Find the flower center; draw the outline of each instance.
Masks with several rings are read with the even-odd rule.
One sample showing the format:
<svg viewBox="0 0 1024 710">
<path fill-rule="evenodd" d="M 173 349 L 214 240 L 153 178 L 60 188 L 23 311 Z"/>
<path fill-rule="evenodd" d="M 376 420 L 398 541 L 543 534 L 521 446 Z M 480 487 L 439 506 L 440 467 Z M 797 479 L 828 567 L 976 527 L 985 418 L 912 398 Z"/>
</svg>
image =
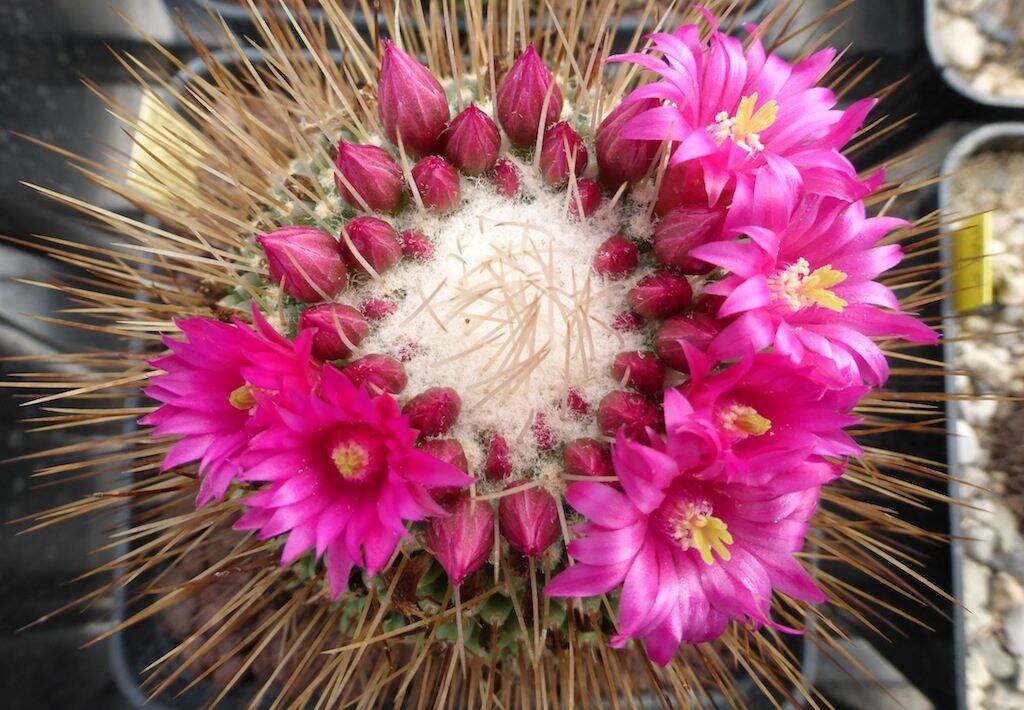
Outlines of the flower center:
<svg viewBox="0 0 1024 710">
<path fill-rule="evenodd" d="M 771 430 L 772 422 L 750 406 L 737 403 L 733 403 L 719 412 L 720 425 L 725 430 L 741 438 L 745 438 L 749 436 L 760 436 Z"/>
<path fill-rule="evenodd" d="M 755 92 L 750 95 L 743 97 L 739 103 L 735 116 L 730 116 L 727 111 L 720 111 L 715 117 L 715 122 L 709 125 L 708 129 L 719 146 L 727 139 L 731 139 L 735 144 L 751 155 L 764 149 L 759 134 L 773 125 L 778 113 L 778 103 L 774 100 L 769 100 L 755 110 L 759 94 Z"/>
<path fill-rule="evenodd" d="M 675 502 L 667 517 L 669 532 L 673 539 L 677 541 L 683 551 L 694 549 L 699 553 L 702 560 L 708 565 L 715 564 L 714 552 L 723 561 L 727 561 L 732 557 L 727 547 L 734 542 L 724 521 L 712 515 L 713 511 L 711 503 L 706 499 L 686 499 Z"/>
<path fill-rule="evenodd" d="M 232 407 L 241 410 L 248 410 L 255 406 L 257 402 L 254 395 L 252 386 L 246 383 L 231 392 L 228 399 Z"/>
<path fill-rule="evenodd" d="M 330 459 L 343 480 L 356 483 L 367 481 L 383 471 L 386 465 L 386 450 L 377 433 L 366 425 L 354 425 L 335 433 L 331 438 L 329 443 Z"/>
<path fill-rule="evenodd" d="M 794 312 L 813 305 L 818 305 L 840 313 L 848 303 L 839 297 L 830 289 L 846 280 L 848 274 L 834 269 L 829 264 L 811 271 L 808 261 L 802 257 L 769 279 L 769 284 L 774 299 L 784 301 Z"/>
</svg>

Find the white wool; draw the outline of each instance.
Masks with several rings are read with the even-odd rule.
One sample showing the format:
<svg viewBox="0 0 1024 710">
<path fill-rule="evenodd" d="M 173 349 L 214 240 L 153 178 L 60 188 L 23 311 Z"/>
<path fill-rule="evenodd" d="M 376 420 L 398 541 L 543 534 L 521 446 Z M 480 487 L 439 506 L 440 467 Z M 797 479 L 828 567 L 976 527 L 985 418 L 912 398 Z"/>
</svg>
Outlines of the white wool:
<svg viewBox="0 0 1024 710">
<path fill-rule="evenodd" d="M 609 367 L 617 352 L 643 348 L 643 334 L 614 332 L 609 325 L 614 317 L 628 310 L 627 293 L 637 278 L 614 282 L 600 278 L 591 267 L 597 249 L 627 218 L 622 207 L 603 209 L 586 221 L 576 221 L 566 214 L 566 190 L 553 190 L 541 184 L 532 165 L 518 165 L 524 198 L 513 201 L 499 194 L 486 179 L 462 179 L 462 201 L 456 213 L 441 217 L 409 210 L 394 224 L 398 230 L 418 229 L 435 243 L 435 257 L 427 263 L 406 259 L 376 281 L 363 280 L 344 296 L 357 302 L 372 297 L 390 297 L 399 303 L 398 311 L 374 327 L 359 349 L 398 356 L 412 342 L 418 353 L 406 363 L 409 395 L 434 387 L 452 387 L 462 398 L 462 411 L 454 434 L 477 459 L 482 457 L 474 443 L 493 431 L 507 438 L 514 465 L 520 469 L 530 468 L 538 457 L 531 424 L 541 412 L 558 443 L 597 433 L 593 415 L 601 398 L 617 386 Z M 575 387 L 591 405 L 591 415 L 580 421 L 564 409 L 568 388 Z M 524 330 L 533 333 L 530 339 L 515 340 Z M 523 370 L 520 378 L 513 377 L 517 365 Z M 580 333 L 583 319 L 590 333 Z"/>
</svg>

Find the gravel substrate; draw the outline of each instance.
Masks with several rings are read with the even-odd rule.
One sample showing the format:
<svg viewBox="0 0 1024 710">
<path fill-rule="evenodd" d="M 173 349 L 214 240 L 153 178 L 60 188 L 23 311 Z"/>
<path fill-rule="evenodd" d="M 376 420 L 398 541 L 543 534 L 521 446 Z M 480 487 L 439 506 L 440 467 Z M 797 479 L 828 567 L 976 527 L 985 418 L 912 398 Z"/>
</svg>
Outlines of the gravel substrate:
<svg viewBox="0 0 1024 710">
<path fill-rule="evenodd" d="M 940 0 L 933 30 L 940 50 L 947 64 L 961 72 L 972 87 L 978 91 L 989 95 L 1007 97 L 1024 97 L 1024 2 L 1020 0 Z"/>
<path fill-rule="evenodd" d="M 961 418 L 957 423 L 958 451 L 968 508 L 962 510 L 963 535 L 972 538 L 964 543 L 963 592 L 965 609 L 967 699 L 969 708 L 999 709 L 1024 708 L 1024 541 L 1021 524 L 1024 508 L 1024 404 L 991 399 L 960 403 Z M 1024 395 L 1024 304 L 1024 153 L 993 152 L 976 155 L 965 162 L 962 173 L 952 182 L 953 209 L 962 215 L 995 208 L 993 253 L 996 305 L 982 313 L 972 314 L 961 321 L 961 337 L 968 338 L 954 347 L 956 366 L 971 373 L 964 383 L 967 392 Z"/>
</svg>

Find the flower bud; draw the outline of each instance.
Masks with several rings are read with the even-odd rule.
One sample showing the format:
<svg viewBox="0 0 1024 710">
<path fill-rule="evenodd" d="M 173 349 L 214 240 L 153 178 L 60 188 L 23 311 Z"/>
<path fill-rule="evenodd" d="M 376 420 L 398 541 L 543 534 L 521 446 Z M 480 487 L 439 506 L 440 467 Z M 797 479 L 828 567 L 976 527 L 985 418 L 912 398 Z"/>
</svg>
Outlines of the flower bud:
<svg viewBox="0 0 1024 710">
<path fill-rule="evenodd" d="M 441 85 L 428 69 L 401 49 L 385 38 L 378 80 L 378 104 L 380 117 L 386 134 L 395 145 L 399 145 L 399 137 L 406 153 L 415 158 L 434 152 L 451 115 L 447 98 Z"/>
<path fill-rule="evenodd" d="M 449 515 L 430 518 L 426 530 L 427 546 L 444 569 L 452 586 L 459 587 L 469 575 L 485 563 L 494 545 L 494 511 L 489 501 L 471 499 L 468 495 L 461 495 L 449 504 Z"/>
<path fill-rule="evenodd" d="M 409 423 L 412 428 L 418 430 L 420 437 L 438 436 L 445 433 L 453 426 L 459 415 L 461 408 L 461 401 L 458 395 L 453 389 L 439 387 L 428 389 L 407 402 L 401 411 L 409 418 Z"/>
<path fill-rule="evenodd" d="M 620 314 L 614 317 L 610 324 L 613 329 L 620 332 L 635 332 L 641 329 L 644 323 L 644 319 L 637 313 L 631 311 L 629 312 Z"/>
<path fill-rule="evenodd" d="M 484 472 L 487 479 L 493 481 L 499 481 L 507 478 L 512 474 L 512 469 L 507 442 L 501 435 L 494 434 L 490 439 L 487 448 L 487 453 L 484 465 Z"/>
<path fill-rule="evenodd" d="M 367 300 L 360 306 L 360 311 L 366 319 L 374 321 L 381 320 L 391 315 L 397 311 L 398 304 L 391 300 L 380 298 L 372 298 Z"/>
<path fill-rule="evenodd" d="M 536 558 L 543 554 L 559 537 L 560 529 L 556 504 L 550 493 L 540 488 L 534 487 L 509 494 L 501 497 L 498 508 L 499 528 L 502 535 L 508 542 L 510 546 L 525 556 Z M 519 486 L 522 482 L 514 482 L 507 487 Z"/>
<path fill-rule="evenodd" d="M 408 230 L 399 233 L 399 241 L 401 242 L 403 254 L 407 257 L 420 261 L 428 261 L 433 258 L 435 250 L 434 244 L 426 235 L 419 231 L 413 230 Z"/>
<path fill-rule="evenodd" d="M 621 104 L 604 119 L 598 128 L 595 138 L 595 146 L 600 178 L 603 183 L 613 190 L 617 189 L 622 183 L 632 183 L 638 181 L 647 174 L 658 153 L 659 141 L 626 139 L 621 136 L 622 129 L 639 114 L 658 106 L 658 100 L 652 98 Z"/>
<path fill-rule="evenodd" d="M 362 315 L 355 308 L 342 304 L 324 304 L 308 309 L 301 314 L 299 325 L 300 331 L 312 330 L 314 332 L 312 349 L 315 356 L 324 360 L 342 359 L 350 356 L 353 350 L 368 334 L 368 326 Z"/>
<path fill-rule="evenodd" d="M 405 189 L 405 181 L 400 167 L 387 151 L 376 146 L 353 144 L 343 140 L 339 142 L 335 164 L 345 181 L 335 174 L 335 184 L 340 195 L 350 206 L 361 210 L 367 208 L 372 211 L 385 212 L 393 212 L 400 207 Z M 359 198 L 365 203 L 365 208 Z"/>
<path fill-rule="evenodd" d="M 420 444 L 420 450 L 437 459 L 468 473 L 468 462 L 462 445 L 456 439 L 428 439 Z M 443 505 L 448 504 L 462 494 L 465 490 L 465 486 L 445 486 L 430 489 L 429 494 L 437 502 Z"/>
<path fill-rule="evenodd" d="M 444 156 L 463 172 L 470 175 L 478 175 L 486 172 L 492 168 L 497 160 L 501 143 L 500 135 L 496 126 L 490 117 L 472 103 L 454 118 L 444 134 Z"/>
<path fill-rule="evenodd" d="M 627 437 L 635 439 L 643 438 L 646 427 L 657 427 L 660 418 L 657 406 L 640 394 L 621 390 L 611 392 L 603 398 L 598 407 L 597 420 L 600 431 L 607 436 L 614 436 L 621 428 Z"/>
<path fill-rule="evenodd" d="M 528 45 L 520 55 L 503 79 L 497 91 L 497 108 L 499 120 L 513 146 L 521 148 L 534 147 L 538 133 L 558 119 L 562 111 L 562 94 L 554 78 L 532 45 Z M 549 93 L 551 87 L 547 105 L 547 111 L 542 122 L 545 100 Z"/>
<path fill-rule="evenodd" d="M 380 354 L 368 354 L 347 364 L 342 370 L 343 374 L 356 385 L 364 384 L 375 394 L 378 390 L 397 394 L 404 390 L 408 381 L 404 367 L 401 362 L 391 357 Z"/>
<path fill-rule="evenodd" d="M 584 397 L 580 391 L 574 387 L 570 387 L 567 393 L 566 403 L 569 410 L 576 418 L 581 418 L 587 415 L 590 410 L 590 403 Z"/>
<path fill-rule="evenodd" d="M 692 290 L 688 281 L 684 276 L 667 271 L 657 271 L 641 279 L 628 295 L 629 302 L 635 312 L 646 318 L 665 318 L 680 311 L 690 304 L 692 296 Z"/>
<path fill-rule="evenodd" d="M 389 223 L 379 218 L 368 216 L 361 216 L 350 221 L 343 229 L 351 242 L 351 247 L 346 242 L 348 261 L 356 270 L 366 272 L 364 261 L 378 274 L 385 272 L 400 260 L 402 253 L 402 248 L 395 230 Z"/>
<path fill-rule="evenodd" d="M 701 350 L 706 350 L 717 333 L 717 328 L 715 319 L 706 315 L 697 313 L 676 315 L 666 320 L 660 325 L 655 338 L 655 349 L 661 359 L 670 367 L 686 373 L 689 368 L 683 347 L 685 343 Z"/>
<path fill-rule="evenodd" d="M 545 181 L 553 185 L 561 185 L 569 179 L 571 162 L 574 167 L 572 168 L 574 176 L 581 177 L 587 165 L 588 154 L 582 139 L 567 121 L 561 121 L 548 128 L 544 135 L 539 162 L 541 174 Z"/>
<path fill-rule="evenodd" d="M 621 235 L 614 235 L 603 242 L 598 248 L 593 264 L 595 269 L 600 275 L 610 279 L 618 280 L 629 276 L 635 269 L 638 263 L 638 255 L 636 245 Z"/>
<path fill-rule="evenodd" d="M 607 446 L 592 438 L 581 438 L 570 442 L 566 447 L 563 454 L 564 469 L 569 475 L 599 477 L 614 475 L 611 457 Z"/>
<path fill-rule="evenodd" d="M 460 186 L 459 175 L 453 166 L 446 160 L 438 156 L 428 156 L 419 161 L 412 170 L 412 176 L 424 206 L 429 210 L 439 214 L 445 214 L 456 208 L 460 200 Z"/>
<path fill-rule="evenodd" d="M 517 170 L 513 164 L 506 159 L 502 158 L 496 164 L 491 174 L 491 181 L 496 187 L 499 193 L 507 197 L 512 198 L 517 197 L 520 192 L 520 182 Z"/>
<path fill-rule="evenodd" d="M 535 443 L 538 450 L 543 451 L 548 451 L 554 448 L 555 442 L 554 434 L 547 421 L 546 416 L 542 413 L 537 413 L 532 429 Z"/>
<path fill-rule="evenodd" d="M 257 242 L 264 250 L 268 264 L 270 280 L 275 284 L 281 284 L 287 294 L 303 302 L 313 303 L 325 300 L 337 294 L 346 287 L 348 280 L 347 267 L 341 246 L 331 235 L 317 229 L 306 227 L 287 227 L 257 237 Z"/>
<path fill-rule="evenodd" d="M 720 210 L 714 210 L 699 206 L 680 206 L 658 221 L 653 238 L 653 250 L 658 261 L 664 265 L 691 274 L 704 274 L 712 270 L 713 266 L 707 263 L 689 256 L 690 251 L 720 234 L 725 214 Z"/>
<path fill-rule="evenodd" d="M 654 395 L 660 393 L 664 387 L 665 369 L 664 365 L 653 352 L 623 352 L 616 355 L 611 368 L 612 375 L 622 384 L 647 395 Z"/>
<path fill-rule="evenodd" d="M 578 201 L 575 193 L 569 201 L 569 212 L 572 217 L 579 219 L 585 219 L 595 213 L 603 199 L 603 190 L 597 182 L 584 177 L 577 182 Z M 578 216 L 582 205 L 582 217 Z"/>
</svg>

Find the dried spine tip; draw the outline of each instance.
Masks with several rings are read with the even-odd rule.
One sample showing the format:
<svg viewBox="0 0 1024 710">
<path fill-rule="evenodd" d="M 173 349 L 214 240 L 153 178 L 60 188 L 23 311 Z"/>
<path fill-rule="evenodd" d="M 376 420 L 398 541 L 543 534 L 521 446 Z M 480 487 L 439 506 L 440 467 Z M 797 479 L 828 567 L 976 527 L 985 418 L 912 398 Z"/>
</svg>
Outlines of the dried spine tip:
<svg viewBox="0 0 1024 710">
<path fill-rule="evenodd" d="M 491 118 L 472 103 L 454 119 L 446 130 L 443 137 L 445 157 L 463 172 L 470 175 L 481 175 L 494 167 L 499 155 L 501 140 L 498 130 Z"/>
<path fill-rule="evenodd" d="M 497 91 L 497 110 L 499 120 L 511 143 L 518 148 L 530 148 L 534 146 L 539 131 L 557 121 L 562 111 L 562 94 L 554 78 L 533 46 L 529 45 L 520 55 L 503 79 Z M 544 114 L 545 101 L 547 108 Z"/>
<path fill-rule="evenodd" d="M 432 212 L 443 214 L 450 212 L 458 206 L 461 196 L 459 175 L 453 166 L 443 158 L 436 156 L 427 156 L 418 162 L 412 170 L 412 177 L 425 207 Z"/>
<path fill-rule="evenodd" d="M 309 227 L 286 227 L 257 237 L 257 241 L 264 251 L 267 261 L 270 279 L 273 283 L 281 285 L 287 294 L 303 302 L 312 303 L 327 300 L 343 290 L 348 282 L 347 267 L 341 247 L 333 237 L 325 232 Z"/>
<path fill-rule="evenodd" d="M 378 146 L 353 144 L 342 140 L 338 145 L 335 165 L 338 173 L 335 177 L 336 187 L 343 200 L 355 209 L 383 212 L 393 212 L 401 206 L 405 189 L 405 181 L 400 167 L 388 152 Z"/>
<path fill-rule="evenodd" d="M 409 417 L 410 425 L 419 432 L 421 437 L 439 436 L 447 432 L 454 424 L 458 417 L 461 410 L 461 399 L 455 391 L 449 388 L 438 387 L 429 389 L 410 400 L 402 409 L 403 414 Z"/>
<path fill-rule="evenodd" d="M 450 113 L 447 97 L 441 85 L 428 69 L 389 40 L 385 39 L 378 80 L 378 105 L 380 117 L 386 134 L 393 143 L 398 145 L 400 140 L 405 151 L 415 158 L 432 153 L 437 149 L 440 137 L 448 122 Z"/>
<path fill-rule="evenodd" d="M 369 329 L 363 317 L 355 308 L 342 304 L 324 304 L 308 309 L 301 314 L 299 325 L 301 331 L 310 330 L 314 332 L 313 341 L 313 352 L 316 357 L 325 360 L 334 360 L 349 357 L 356 346 L 368 335 Z"/>
<path fill-rule="evenodd" d="M 365 384 L 371 392 L 383 391 L 398 394 L 404 390 L 408 381 L 405 369 L 401 362 L 392 357 L 380 354 L 368 354 L 347 364 L 342 370 L 343 374 L 356 385 Z"/>
<path fill-rule="evenodd" d="M 398 263 L 402 255 L 402 248 L 395 230 L 389 223 L 379 218 L 368 216 L 361 216 L 350 221 L 345 227 L 345 231 L 352 243 L 348 257 L 349 262 L 355 269 L 365 272 L 364 260 L 376 274 L 381 274 Z"/>
</svg>

